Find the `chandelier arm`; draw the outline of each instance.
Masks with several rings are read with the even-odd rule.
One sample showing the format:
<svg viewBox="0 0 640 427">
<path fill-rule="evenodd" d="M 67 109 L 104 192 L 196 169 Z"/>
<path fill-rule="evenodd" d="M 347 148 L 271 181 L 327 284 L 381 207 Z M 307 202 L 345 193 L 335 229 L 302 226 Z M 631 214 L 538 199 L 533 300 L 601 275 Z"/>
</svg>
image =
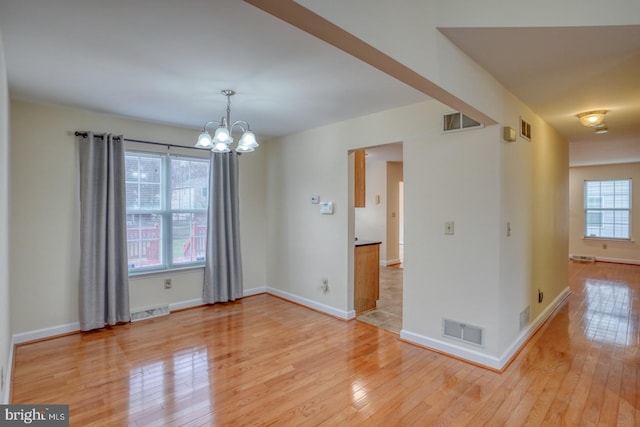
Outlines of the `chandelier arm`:
<svg viewBox="0 0 640 427">
<path fill-rule="evenodd" d="M 204 124 L 203 128 L 203 132 L 206 131 L 207 126 L 209 126 L 211 124 L 215 124 L 216 126 L 220 126 L 221 124 L 220 122 L 214 121 L 208 121 L 208 122 Z"/>
<path fill-rule="evenodd" d="M 249 126 L 248 122 L 241 120 L 236 120 L 229 128 L 230 130 L 237 126 L 241 128 L 243 132 L 250 130 L 250 126 Z M 246 125 L 246 129 L 245 127 Z"/>
</svg>

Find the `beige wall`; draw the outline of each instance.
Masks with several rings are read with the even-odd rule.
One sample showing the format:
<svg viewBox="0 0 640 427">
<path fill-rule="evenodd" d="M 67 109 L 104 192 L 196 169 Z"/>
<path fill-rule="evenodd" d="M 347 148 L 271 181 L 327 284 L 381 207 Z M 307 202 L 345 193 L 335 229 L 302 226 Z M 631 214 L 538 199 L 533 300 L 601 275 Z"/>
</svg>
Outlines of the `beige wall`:
<svg viewBox="0 0 640 427">
<path fill-rule="evenodd" d="M 598 260 L 640 264 L 640 248 L 636 239 L 640 226 L 640 170 L 640 163 L 628 163 L 597 166 L 574 167 L 570 169 L 570 227 L 569 254 L 595 256 Z M 632 206 L 631 241 L 600 239 L 584 239 L 584 219 L 583 186 L 585 180 L 598 180 L 627 179 L 632 178 Z"/>
<path fill-rule="evenodd" d="M 0 403 L 8 404 L 8 389 L 6 379 L 8 374 L 10 360 L 9 355 L 11 351 L 11 335 L 10 312 L 12 307 L 9 303 L 10 294 L 9 285 L 10 281 L 9 242 L 9 126 L 9 104 L 5 61 L 1 35 L 0 37 L 0 370 L 2 374 L 0 381 Z"/>
<path fill-rule="evenodd" d="M 122 134 L 128 138 L 191 146 L 199 131 L 129 120 L 80 110 L 50 107 L 15 101 L 11 105 L 11 252 L 11 315 L 14 334 L 67 325 L 71 328 L 78 322 L 79 237 L 78 148 L 73 132 L 77 130 L 89 130 Z M 264 150 L 242 156 L 240 177 L 241 199 L 241 226 L 245 289 L 262 287 L 266 286 L 265 243 L 265 217 Z M 202 269 L 131 278 L 131 309 L 141 308 L 163 303 L 179 306 L 184 303 L 197 303 L 201 298 Z M 163 288 L 164 277 L 172 277 L 173 287 L 169 291 Z"/>
<path fill-rule="evenodd" d="M 441 133 L 441 114 L 449 109 L 434 100 L 335 124 L 272 141 L 268 153 L 268 216 L 269 226 L 268 283 L 275 291 L 306 304 L 332 308 L 334 314 L 348 317 L 352 311 L 353 273 L 353 201 L 348 184 L 351 172 L 347 153 L 353 149 L 403 141 L 404 211 L 405 229 L 403 338 L 493 366 L 499 365 L 519 343 L 519 314 L 525 306 L 531 305 L 533 323 L 567 287 L 567 144 L 551 129 L 515 99 L 505 95 L 504 101 L 509 107 L 501 125 L 516 125 L 521 114 L 530 118 L 538 135 L 531 143 L 522 139 L 510 145 L 501 140 L 501 126 L 446 134 Z M 445 340 L 441 335 L 442 317 L 482 326 L 487 334 L 483 349 Z M 320 194 L 321 199 L 336 201 L 336 213 L 331 216 L 321 216 L 308 201 L 309 194 Z M 445 221 L 455 221 L 455 236 L 444 236 Z M 329 277 L 330 293 L 322 294 L 319 285 L 322 277 Z M 533 290 L 543 286 L 546 300 L 540 305 Z M 505 235 L 507 221 L 512 222 L 513 234 L 507 239 Z M 312 162 L 299 162 L 301 158 L 316 159 Z"/>
</svg>

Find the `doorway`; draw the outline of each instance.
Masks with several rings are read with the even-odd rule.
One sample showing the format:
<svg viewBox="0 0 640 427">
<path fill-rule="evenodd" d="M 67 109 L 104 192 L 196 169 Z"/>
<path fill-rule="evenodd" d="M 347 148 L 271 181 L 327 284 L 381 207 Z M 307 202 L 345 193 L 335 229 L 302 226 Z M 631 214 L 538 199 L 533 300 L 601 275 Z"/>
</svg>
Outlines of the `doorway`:
<svg viewBox="0 0 640 427">
<path fill-rule="evenodd" d="M 404 246 L 404 223 L 403 219 L 404 197 L 404 187 L 402 153 L 402 142 L 365 148 L 366 153 L 365 162 L 365 207 L 354 208 L 354 221 L 355 239 L 380 241 L 379 284 L 379 296 L 375 308 L 355 315 L 356 319 L 399 334 L 402 328 L 402 306 Z"/>
</svg>

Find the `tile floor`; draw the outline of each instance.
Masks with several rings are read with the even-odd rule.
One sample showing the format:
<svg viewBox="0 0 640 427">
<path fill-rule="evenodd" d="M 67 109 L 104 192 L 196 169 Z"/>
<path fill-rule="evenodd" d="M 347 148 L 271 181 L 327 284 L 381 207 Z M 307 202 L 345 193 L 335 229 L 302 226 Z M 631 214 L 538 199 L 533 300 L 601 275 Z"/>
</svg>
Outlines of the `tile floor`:
<svg viewBox="0 0 640 427">
<path fill-rule="evenodd" d="M 357 316 L 357 319 L 362 321 L 399 334 L 402 327 L 402 299 L 403 269 L 395 267 L 380 267 L 380 298 L 375 309 L 368 311 Z"/>
</svg>

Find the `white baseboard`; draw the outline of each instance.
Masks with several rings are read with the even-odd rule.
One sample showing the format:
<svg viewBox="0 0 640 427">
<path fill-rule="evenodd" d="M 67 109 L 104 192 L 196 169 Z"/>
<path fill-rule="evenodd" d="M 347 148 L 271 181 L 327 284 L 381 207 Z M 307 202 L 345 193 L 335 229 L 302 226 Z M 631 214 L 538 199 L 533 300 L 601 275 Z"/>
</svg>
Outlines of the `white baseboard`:
<svg viewBox="0 0 640 427">
<path fill-rule="evenodd" d="M 266 293 L 268 288 L 265 285 L 264 287 L 260 287 L 249 289 L 244 289 L 243 294 L 244 297 L 255 295 L 259 294 Z"/>
<path fill-rule="evenodd" d="M 313 309 L 341 319 L 347 320 L 355 318 L 355 310 L 345 311 L 302 297 L 278 289 L 267 287 L 267 293 L 268 293 Z"/>
<path fill-rule="evenodd" d="M 441 340 L 435 339 L 411 332 L 403 329 L 400 334 L 401 339 L 429 348 L 433 349 L 439 352 L 445 353 L 470 362 L 497 370 L 501 369 L 500 361 L 498 358 L 476 351 L 458 346 Z"/>
<path fill-rule="evenodd" d="M 432 338 L 411 332 L 403 329 L 400 334 L 401 339 L 421 345 L 468 361 L 473 363 L 497 370 L 502 370 L 510 360 L 547 320 L 556 308 L 567 298 L 570 292 L 568 287 L 563 290 L 545 310 L 537 317 L 535 321 L 522 331 L 518 337 L 499 358 L 477 351 L 458 346 L 449 342 Z"/>
<path fill-rule="evenodd" d="M 170 303 L 169 306 L 169 310 L 170 312 L 178 310 L 182 310 L 191 308 L 203 305 L 204 304 L 201 298 L 197 298 L 199 299 L 195 299 L 174 303 Z"/>
<path fill-rule="evenodd" d="M 79 322 L 72 323 L 45 328 L 27 332 L 15 334 L 13 336 L 13 340 L 15 344 L 38 340 L 55 336 L 76 332 L 80 330 L 80 326 Z"/>
<path fill-rule="evenodd" d="M 614 258 L 604 257 L 600 257 L 596 256 L 596 261 L 605 262 L 617 263 L 624 264 L 640 265 L 640 260 L 628 259 Z"/>
<path fill-rule="evenodd" d="M 15 344 L 12 336 L 9 349 L 9 355 L 5 372 L 4 392 L 2 397 L 1 404 L 9 404 L 11 386 L 12 372 L 14 354 L 14 350 Z"/>
</svg>

